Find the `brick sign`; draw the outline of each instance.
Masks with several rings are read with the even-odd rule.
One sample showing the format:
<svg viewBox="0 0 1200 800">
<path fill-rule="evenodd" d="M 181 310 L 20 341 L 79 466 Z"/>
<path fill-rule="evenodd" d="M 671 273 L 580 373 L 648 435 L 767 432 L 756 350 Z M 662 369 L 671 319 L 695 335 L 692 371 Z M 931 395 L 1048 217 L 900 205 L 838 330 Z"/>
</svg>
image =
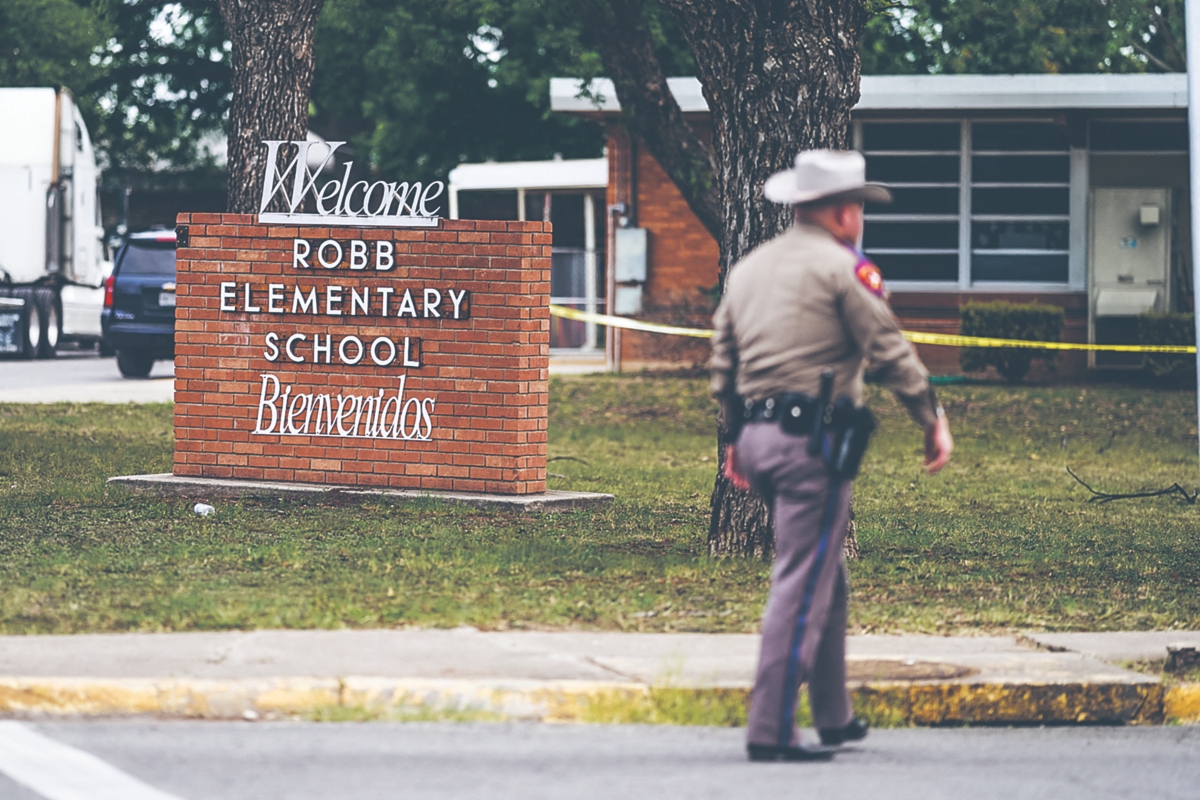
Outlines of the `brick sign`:
<svg viewBox="0 0 1200 800">
<path fill-rule="evenodd" d="M 433 220 L 421 228 L 313 227 L 262 223 L 254 215 L 180 214 L 175 347 L 175 475 L 184 476 L 507 494 L 533 494 L 545 492 L 549 330 L 550 232 L 546 223 Z"/>
</svg>

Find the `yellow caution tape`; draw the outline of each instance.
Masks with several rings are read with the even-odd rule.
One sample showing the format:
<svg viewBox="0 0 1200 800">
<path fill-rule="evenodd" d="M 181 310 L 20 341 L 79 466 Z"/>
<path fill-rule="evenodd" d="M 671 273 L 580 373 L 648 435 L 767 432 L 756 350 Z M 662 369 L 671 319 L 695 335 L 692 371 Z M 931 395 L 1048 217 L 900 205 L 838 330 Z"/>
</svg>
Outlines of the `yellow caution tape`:
<svg viewBox="0 0 1200 800">
<path fill-rule="evenodd" d="M 686 336 L 698 338 L 711 338 L 713 334 L 711 330 L 697 329 L 672 326 L 601 314 L 587 312 L 551 304 L 550 311 L 552 315 L 572 320 L 584 322 L 593 322 L 610 327 L 647 332 Z"/>
<path fill-rule="evenodd" d="M 920 344 L 963 347 L 1040 349 L 1064 351 L 1087 351 L 1195 354 L 1197 348 L 1193 346 L 1153 345 L 1105 345 L 974 337 L 957 335 L 902 331 L 903 335 L 910 341 Z M 551 304 L 550 311 L 551 315 L 582 322 L 592 322 L 610 327 L 647 332 L 703 338 L 712 338 L 712 330 L 678 327 L 614 316 L 587 312 Z"/>
</svg>

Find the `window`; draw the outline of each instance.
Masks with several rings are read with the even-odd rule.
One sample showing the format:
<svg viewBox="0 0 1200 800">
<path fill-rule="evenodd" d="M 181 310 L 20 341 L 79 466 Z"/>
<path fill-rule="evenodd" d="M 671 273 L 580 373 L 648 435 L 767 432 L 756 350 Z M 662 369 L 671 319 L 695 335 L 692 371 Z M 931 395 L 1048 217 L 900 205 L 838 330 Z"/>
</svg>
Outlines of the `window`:
<svg viewBox="0 0 1200 800">
<path fill-rule="evenodd" d="M 1065 125 L 1048 122 L 1010 121 L 920 122 L 862 122 L 858 139 L 867 159 L 867 179 L 890 185 L 896 201 L 890 205 L 868 205 L 863 247 L 889 281 L 965 286 L 983 283 L 1066 284 L 1069 278 L 1070 188 L 1070 150 Z"/>
<path fill-rule="evenodd" d="M 1070 168 L 1069 147 L 1065 127 L 1049 123 L 1017 122 L 978 122 L 971 124 L 970 247 L 970 282 L 1067 283 L 1068 275 L 1070 192 Z"/>
<path fill-rule="evenodd" d="M 895 200 L 889 205 L 871 204 L 866 208 L 867 222 L 864 231 L 864 249 L 889 281 L 958 282 L 961 154 L 961 124 L 956 122 L 863 123 L 862 146 L 867 162 L 867 180 L 889 184 Z"/>
</svg>

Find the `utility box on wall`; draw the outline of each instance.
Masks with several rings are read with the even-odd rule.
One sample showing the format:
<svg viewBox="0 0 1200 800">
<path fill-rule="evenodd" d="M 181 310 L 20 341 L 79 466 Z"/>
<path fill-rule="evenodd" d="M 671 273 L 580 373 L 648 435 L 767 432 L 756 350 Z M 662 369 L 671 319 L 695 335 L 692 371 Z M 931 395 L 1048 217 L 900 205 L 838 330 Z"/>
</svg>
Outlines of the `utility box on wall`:
<svg viewBox="0 0 1200 800">
<path fill-rule="evenodd" d="M 1089 341 L 1100 344 L 1137 344 L 1137 316 L 1147 311 L 1166 312 L 1170 310 L 1171 202 L 1171 190 L 1166 188 L 1103 188 L 1093 190 L 1091 206 L 1089 289 Z M 1089 353 L 1089 367 L 1138 367 L 1141 362 L 1139 354 Z"/>
<path fill-rule="evenodd" d="M 642 228 L 618 228 L 616 231 L 614 269 L 615 296 L 613 302 L 614 314 L 629 316 L 640 314 L 642 310 L 642 296 L 647 278 L 648 244 L 647 230 Z"/>
</svg>

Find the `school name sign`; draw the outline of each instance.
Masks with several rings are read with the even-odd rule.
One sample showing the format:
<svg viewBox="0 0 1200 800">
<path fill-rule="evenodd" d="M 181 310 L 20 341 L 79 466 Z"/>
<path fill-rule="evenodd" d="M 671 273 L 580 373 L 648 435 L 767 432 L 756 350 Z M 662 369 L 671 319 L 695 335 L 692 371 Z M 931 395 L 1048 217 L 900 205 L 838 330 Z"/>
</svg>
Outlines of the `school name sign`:
<svg viewBox="0 0 1200 800">
<path fill-rule="evenodd" d="M 355 218 L 359 197 L 380 197 L 353 184 L 345 189 L 352 207 L 339 225 L 263 223 L 263 215 L 183 214 L 178 219 L 176 338 L 176 475 L 514 494 L 544 493 L 548 365 L 550 236 L 544 223 L 444 220 L 394 227 L 344 222 Z M 325 210 L 335 210 L 337 191 L 321 188 L 327 203 Z M 409 198 L 421 216 L 420 195 L 407 188 Z"/>
<path fill-rule="evenodd" d="M 262 356 L 268 364 L 317 364 L 356 367 L 396 368 L 399 382 L 394 394 L 380 388 L 376 394 L 311 392 L 286 384 L 274 372 L 263 372 L 254 434 L 261 435 L 279 434 L 350 438 L 432 439 L 436 398 L 406 396 L 407 369 L 421 369 L 420 338 L 409 335 L 379 334 L 367 338 L 351 331 L 340 334 L 298 331 L 285 327 L 290 319 L 312 317 L 383 320 L 466 320 L 470 316 L 469 291 L 448 286 L 434 287 L 397 284 L 357 285 L 353 280 L 355 274 L 390 274 L 396 270 L 395 244 L 385 239 L 376 241 L 293 238 L 290 274 L 296 280 L 256 285 L 254 281 L 222 281 L 219 286 L 219 311 L 231 314 L 264 314 L 280 324 L 264 333 Z M 306 284 L 302 279 L 314 269 L 335 271 L 333 279 L 323 285 Z"/>
</svg>

